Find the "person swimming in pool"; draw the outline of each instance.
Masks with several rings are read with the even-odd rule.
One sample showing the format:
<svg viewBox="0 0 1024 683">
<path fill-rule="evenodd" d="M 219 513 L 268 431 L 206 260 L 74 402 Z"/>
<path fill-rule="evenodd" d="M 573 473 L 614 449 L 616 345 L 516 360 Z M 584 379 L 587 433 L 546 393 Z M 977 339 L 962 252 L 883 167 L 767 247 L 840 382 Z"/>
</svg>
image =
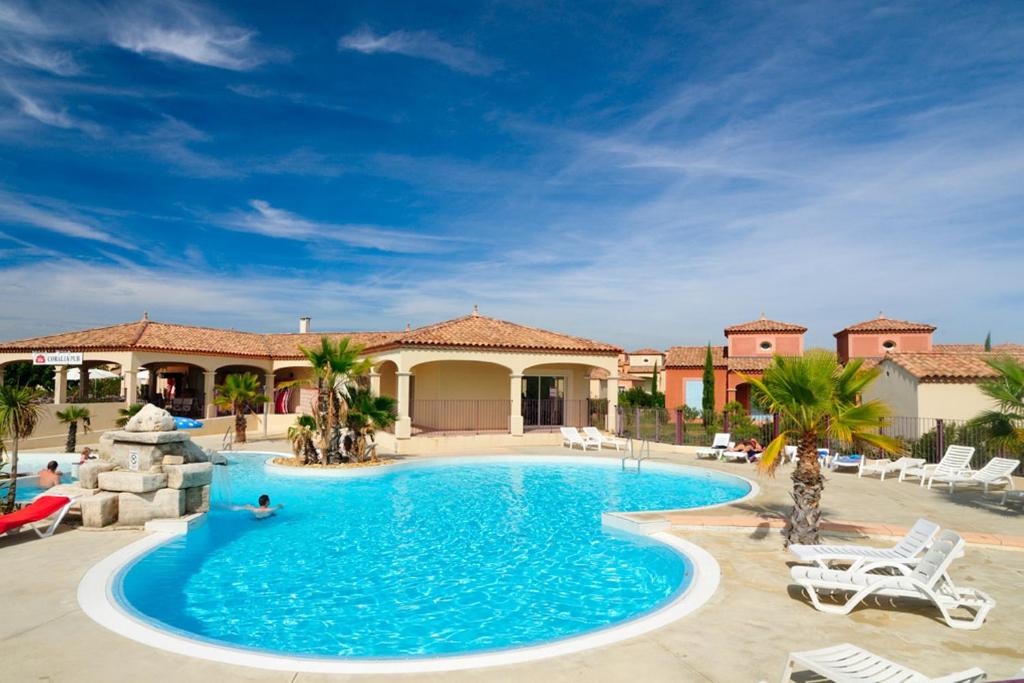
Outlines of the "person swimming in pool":
<svg viewBox="0 0 1024 683">
<path fill-rule="evenodd" d="M 249 505 L 239 506 L 235 506 L 231 509 L 238 510 L 244 510 L 252 512 L 257 519 L 263 519 L 271 516 L 284 507 L 283 503 L 272 507 L 270 505 L 270 497 L 266 494 L 262 494 L 258 500 L 259 507 Z"/>
</svg>

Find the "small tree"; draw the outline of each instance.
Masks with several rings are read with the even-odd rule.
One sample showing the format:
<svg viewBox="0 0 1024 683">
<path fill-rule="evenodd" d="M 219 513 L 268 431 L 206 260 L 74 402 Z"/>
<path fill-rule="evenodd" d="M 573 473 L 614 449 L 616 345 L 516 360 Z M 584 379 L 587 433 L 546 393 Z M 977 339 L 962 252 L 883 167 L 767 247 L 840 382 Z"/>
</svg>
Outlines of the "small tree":
<svg viewBox="0 0 1024 683">
<path fill-rule="evenodd" d="M 56 416 L 61 424 L 68 424 L 68 432 L 66 442 L 65 451 L 72 454 L 76 450 L 78 422 L 82 422 L 83 433 L 88 433 L 91 426 L 91 415 L 89 409 L 82 406 L 71 405 L 65 410 L 56 412 Z"/>
<path fill-rule="evenodd" d="M 39 401 L 45 396 L 40 390 L 27 387 L 4 385 L 0 387 L 0 439 L 9 439 L 11 443 L 10 474 L 10 483 L 4 508 L 5 513 L 13 511 L 16 498 L 18 467 L 19 442 L 32 434 L 40 417 Z"/>
<path fill-rule="evenodd" d="M 712 350 L 710 343 L 707 346 L 703 375 L 702 415 L 705 428 L 713 421 L 715 409 L 715 379 Z"/>
<path fill-rule="evenodd" d="M 131 419 L 136 414 L 141 410 L 144 404 L 138 403 L 130 404 L 127 408 L 122 408 L 118 410 L 119 417 L 115 422 L 116 426 L 124 428 Z"/>
<path fill-rule="evenodd" d="M 219 407 L 231 410 L 235 417 L 235 440 L 239 443 L 246 443 L 246 420 L 245 411 L 249 410 L 266 402 L 267 398 L 261 390 L 258 377 L 253 373 L 243 373 L 241 374 L 230 374 L 226 376 L 223 384 L 216 387 L 216 392 L 215 404 Z"/>
<path fill-rule="evenodd" d="M 890 408 L 878 400 L 860 402 L 863 391 L 878 377 L 879 369 L 862 370 L 863 359 L 852 359 L 844 366 L 839 365 L 835 355 L 825 351 L 811 351 L 801 357 L 791 358 L 777 356 L 761 378 L 740 375 L 749 383 L 761 405 L 782 416 L 787 427 L 766 446 L 758 465 L 762 471 L 772 473 L 781 461 L 779 456 L 788 440 L 795 440 L 798 450 L 798 460 L 792 475 L 793 487 L 791 495 L 794 503 L 784 531 L 785 543 L 815 544 L 819 542 L 820 504 L 825 482 L 817 452 L 818 435 L 828 435 L 842 443 L 865 442 L 890 453 L 902 447 L 896 439 L 879 434 L 878 430 L 886 424 Z"/>
<path fill-rule="evenodd" d="M 351 344 L 349 338 L 343 338 L 336 342 L 325 336 L 321 340 L 319 347 L 308 348 L 300 347 L 301 351 L 311 364 L 317 381 L 318 397 L 314 411 L 317 424 L 320 449 L 326 463 L 336 462 L 341 459 L 341 427 L 345 421 L 344 411 L 347 398 L 345 394 L 349 380 L 367 374 L 372 366 L 370 359 L 360 359 L 364 346 Z"/>
<path fill-rule="evenodd" d="M 351 384 L 348 388 L 348 410 L 346 416 L 346 425 L 354 435 L 350 447 L 349 458 L 357 463 L 366 460 L 367 442 L 373 441 L 376 429 L 390 427 L 397 420 L 397 403 L 393 397 L 373 395 L 369 388 Z M 372 456 L 376 458 L 375 449 Z"/>
<path fill-rule="evenodd" d="M 1020 360 L 1008 356 L 999 358 L 987 359 L 986 363 L 998 373 L 998 378 L 980 383 L 979 389 L 996 404 L 996 409 L 982 412 L 969 423 L 985 431 L 991 445 L 1019 455 L 1024 451 L 1024 363 Z"/>
<path fill-rule="evenodd" d="M 983 347 L 985 352 L 990 352 L 992 349 L 991 332 L 989 331 L 986 336 Z"/>
<path fill-rule="evenodd" d="M 303 464 L 312 464 L 320 461 L 315 446 L 317 424 L 313 416 L 309 415 L 300 415 L 288 430 L 287 435 L 291 443 L 294 455 Z"/>
<path fill-rule="evenodd" d="M 659 393 L 658 382 L 658 363 L 659 362 L 655 361 L 651 380 L 650 391 L 651 395 L 655 395 Z"/>
</svg>

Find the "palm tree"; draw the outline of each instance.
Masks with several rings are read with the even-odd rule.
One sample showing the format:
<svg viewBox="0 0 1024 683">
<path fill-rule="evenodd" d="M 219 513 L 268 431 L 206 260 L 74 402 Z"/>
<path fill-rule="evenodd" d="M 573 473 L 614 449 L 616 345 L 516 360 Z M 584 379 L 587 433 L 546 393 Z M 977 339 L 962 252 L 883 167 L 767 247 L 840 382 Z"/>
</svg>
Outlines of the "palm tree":
<svg viewBox="0 0 1024 683">
<path fill-rule="evenodd" d="M 878 377 L 879 369 L 862 370 L 863 360 L 855 358 L 842 367 L 832 352 L 813 351 L 796 358 L 776 357 L 761 379 L 742 375 L 752 386 L 754 397 L 769 411 L 780 415 L 785 428 L 765 448 L 758 466 L 761 471 L 773 474 L 780 462 L 780 455 L 787 440 L 794 439 L 798 448 L 798 460 L 792 476 L 794 504 L 784 531 L 786 547 L 791 543 L 814 544 L 819 543 L 820 500 L 825 485 L 817 452 L 818 437 L 825 436 L 847 445 L 859 442 L 870 444 L 886 452 L 895 452 L 901 449 L 900 441 L 877 433 L 891 413 L 888 406 L 877 400 L 860 402 L 863 391 Z"/>
<path fill-rule="evenodd" d="M 143 408 L 144 404 L 136 403 L 130 405 L 126 408 L 122 408 L 118 410 L 119 417 L 115 422 L 116 426 L 124 428 L 131 419 L 136 414 Z"/>
<path fill-rule="evenodd" d="M 258 377 L 253 373 L 243 373 L 241 374 L 230 374 L 225 377 L 224 383 L 216 387 L 215 403 L 218 407 L 231 410 L 235 417 L 235 441 L 239 443 L 246 443 L 246 420 L 245 411 L 266 402 L 267 398 L 262 391 Z"/>
<path fill-rule="evenodd" d="M 10 482 L 4 507 L 5 512 L 13 512 L 16 496 L 19 441 L 30 436 L 38 422 L 41 414 L 39 402 L 45 394 L 41 391 L 33 388 L 4 385 L 0 387 L 0 439 L 9 439 L 11 443 Z"/>
<path fill-rule="evenodd" d="M 319 446 L 326 463 L 340 462 L 342 454 L 341 429 L 348 380 L 368 373 L 371 366 L 370 359 L 360 359 L 364 346 L 350 343 L 349 338 L 343 338 L 336 342 L 325 336 L 320 339 L 319 347 L 300 349 L 312 366 L 317 381 L 318 395 L 315 416 L 318 427 Z"/>
<path fill-rule="evenodd" d="M 89 409 L 82 406 L 71 405 L 65 411 L 56 411 L 56 416 L 61 424 L 68 424 L 68 433 L 66 443 L 65 452 L 71 453 L 75 452 L 76 447 L 78 423 L 82 421 L 83 429 L 83 433 L 88 433 L 91 423 L 91 415 Z"/>
<path fill-rule="evenodd" d="M 1019 359 L 1007 356 L 985 360 L 998 373 L 1000 377 L 979 384 L 980 390 L 996 404 L 996 409 L 984 411 L 970 422 L 971 426 L 982 428 L 988 435 L 987 443 L 995 447 L 1020 454 L 1024 449 L 1024 363 Z"/>
<path fill-rule="evenodd" d="M 348 388 L 348 411 L 346 417 L 346 425 L 355 435 L 351 445 L 350 456 L 357 462 L 365 459 L 367 438 L 373 442 L 376 429 L 390 427 L 397 420 L 397 402 L 393 397 L 374 395 L 369 388 L 351 384 Z"/>
<path fill-rule="evenodd" d="M 288 430 L 287 435 L 292 445 L 294 456 L 304 464 L 311 464 L 319 461 L 315 445 L 317 426 L 315 418 L 311 415 L 300 415 Z"/>
</svg>

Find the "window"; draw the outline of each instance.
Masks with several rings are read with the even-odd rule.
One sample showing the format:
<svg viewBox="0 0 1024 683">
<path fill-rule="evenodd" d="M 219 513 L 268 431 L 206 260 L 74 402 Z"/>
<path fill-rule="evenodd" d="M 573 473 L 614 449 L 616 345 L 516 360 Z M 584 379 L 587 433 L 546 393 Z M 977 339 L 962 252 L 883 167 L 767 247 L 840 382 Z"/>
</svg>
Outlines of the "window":
<svg viewBox="0 0 1024 683">
<path fill-rule="evenodd" d="M 701 410 L 703 402 L 703 380 L 685 380 L 685 404 L 689 407 L 696 410 Z"/>
<path fill-rule="evenodd" d="M 763 350 L 769 350 L 772 348 L 772 344 L 770 341 L 766 340 L 761 342 L 759 346 Z"/>
<path fill-rule="evenodd" d="M 891 350 L 896 348 L 896 342 L 892 340 L 887 340 L 883 342 L 882 347 L 887 350 Z"/>
</svg>

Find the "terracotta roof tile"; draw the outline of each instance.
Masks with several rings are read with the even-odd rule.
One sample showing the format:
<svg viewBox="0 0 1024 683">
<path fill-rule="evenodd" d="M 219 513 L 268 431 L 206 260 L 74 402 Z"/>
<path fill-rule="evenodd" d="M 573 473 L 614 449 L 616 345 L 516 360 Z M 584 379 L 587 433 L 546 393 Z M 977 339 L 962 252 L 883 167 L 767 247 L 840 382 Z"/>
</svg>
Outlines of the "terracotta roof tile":
<svg viewBox="0 0 1024 683">
<path fill-rule="evenodd" d="M 630 351 L 628 355 L 660 355 L 664 353 L 659 350 L 651 348 L 643 348 L 638 350 Z"/>
<path fill-rule="evenodd" d="M 892 319 L 881 315 L 874 319 L 850 325 L 833 335 L 838 337 L 840 334 L 852 332 L 934 332 L 937 328 L 928 324 Z"/>
<path fill-rule="evenodd" d="M 346 336 L 369 350 L 391 348 L 397 346 L 449 346 L 599 353 L 620 353 L 619 347 L 481 316 L 468 316 L 405 332 L 343 332 L 264 334 L 222 329 L 162 323 L 148 320 L 53 335 L 0 343 L 0 351 L 152 350 L 258 358 L 302 358 L 299 346 L 314 346 L 323 335 L 336 340 Z"/>
<path fill-rule="evenodd" d="M 778 321 L 770 320 L 762 316 L 760 319 L 730 326 L 724 329 L 726 336 L 736 333 L 783 332 L 793 332 L 804 333 L 808 330 L 804 326 Z"/>
<path fill-rule="evenodd" d="M 666 355 L 665 367 L 670 368 L 674 367 L 683 368 L 703 367 L 705 363 L 707 346 L 674 346 L 669 348 Z M 724 346 L 711 346 L 714 367 L 726 367 Z"/>
<path fill-rule="evenodd" d="M 452 346 L 459 347 L 581 352 L 586 353 L 621 353 L 621 349 L 613 345 L 509 322 L 475 314 L 415 329 L 402 335 L 384 346 Z"/>
<path fill-rule="evenodd" d="M 977 353 L 984 352 L 984 344 L 933 344 L 932 348 L 934 352 L 951 353 Z M 1024 353 L 1024 344 L 1006 343 L 992 346 L 992 353 Z"/>
<path fill-rule="evenodd" d="M 998 377 L 997 373 L 985 361 L 999 355 L 998 353 L 980 352 L 960 352 L 954 353 L 918 352 L 888 353 L 882 362 L 890 361 L 898 365 L 922 382 L 971 382 Z M 1009 354 L 1024 360 L 1024 351 Z"/>
<path fill-rule="evenodd" d="M 763 371 L 770 367 L 774 359 L 769 356 L 748 356 L 746 357 L 731 357 L 727 359 L 727 366 L 730 371 L 749 372 L 758 372 Z"/>
</svg>

